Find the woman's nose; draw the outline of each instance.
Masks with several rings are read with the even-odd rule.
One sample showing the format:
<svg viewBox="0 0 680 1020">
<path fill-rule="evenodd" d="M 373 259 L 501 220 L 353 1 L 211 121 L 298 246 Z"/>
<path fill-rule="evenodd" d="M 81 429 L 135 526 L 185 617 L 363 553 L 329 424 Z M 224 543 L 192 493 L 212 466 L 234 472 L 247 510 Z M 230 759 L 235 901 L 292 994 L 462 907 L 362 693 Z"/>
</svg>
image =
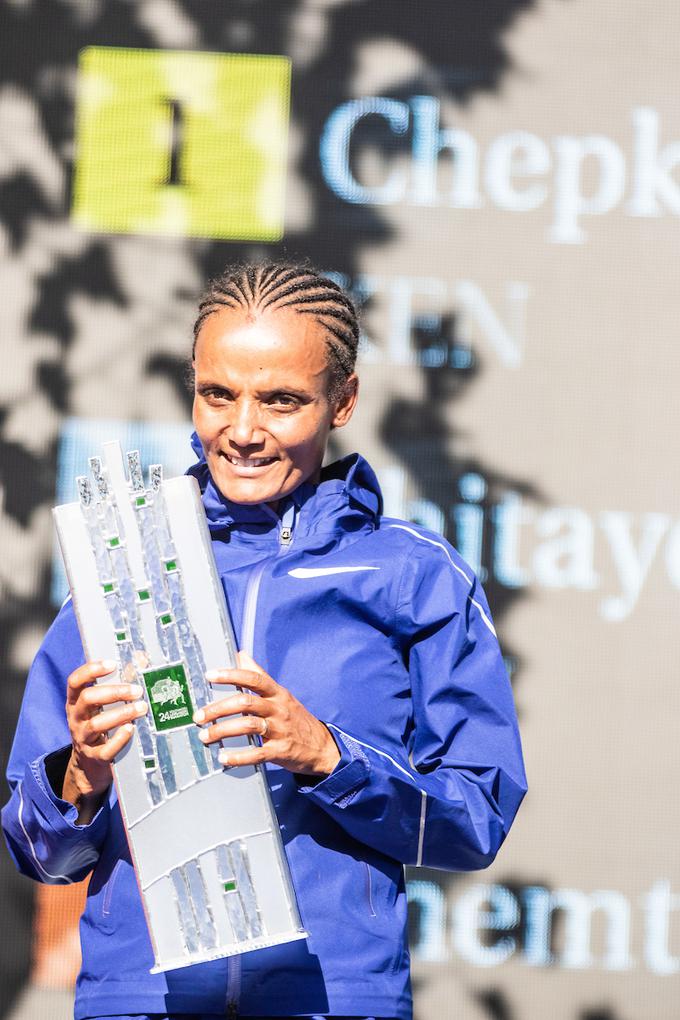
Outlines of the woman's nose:
<svg viewBox="0 0 680 1020">
<path fill-rule="evenodd" d="M 239 446 L 244 447 L 252 444 L 258 441 L 260 427 L 258 410 L 256 405 L 249 401 L 236 401 L 229 431 L 229 435 L 232 441 Z"/>
</svg>

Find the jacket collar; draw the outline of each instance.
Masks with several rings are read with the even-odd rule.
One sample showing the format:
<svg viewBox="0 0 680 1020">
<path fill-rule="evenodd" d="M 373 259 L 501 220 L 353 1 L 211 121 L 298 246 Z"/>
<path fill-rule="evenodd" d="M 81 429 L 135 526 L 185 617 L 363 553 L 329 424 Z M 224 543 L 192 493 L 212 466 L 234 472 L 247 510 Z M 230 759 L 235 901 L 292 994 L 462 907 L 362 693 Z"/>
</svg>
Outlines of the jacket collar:
<svg viewBox="0 0 680 1020">
<path fill-rule="evenodd" d="M 382 510 L 382 498 L 378 481 L 368 462 L 356 452 L 322 468 L 320 484 L 303 483 L 291 494 L 280 501 L 278 512 L 274 513 L 266 504 L 245 505 L 232 502 L 223 496 L 212 479 L 199 438 L 194 431 L 190 443 L 199 460 L 185 472 L 195 477 L 199 483 L 210 531 L 237 530 L 256 534 L 276 531 L 282 518 L 290 518 L 291 512 L 296 518 L 296 530 L 304 533 L 334 530 L 338 517 L 345 517 L 348 512 L 362 516 L 375 527 Z"/>
</svg>

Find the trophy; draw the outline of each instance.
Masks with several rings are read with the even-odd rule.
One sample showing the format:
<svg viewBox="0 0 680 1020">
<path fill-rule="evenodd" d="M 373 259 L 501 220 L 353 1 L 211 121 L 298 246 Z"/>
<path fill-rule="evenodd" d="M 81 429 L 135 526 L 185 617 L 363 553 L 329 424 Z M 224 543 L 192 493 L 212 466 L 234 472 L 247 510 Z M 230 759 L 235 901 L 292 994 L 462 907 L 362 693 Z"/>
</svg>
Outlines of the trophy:
<svg viewBox="0 0 680 1020">
<path fill-rule="evenodd" d="M 197 482 L 187 475 L 164 481 L 161 465 L 151 465 L 146 485 L 138 451 L 126 453 L 127 473 L 119 443 L 105 443 L 103 460 L 90 458 L 91 477 L 77 477 L 79 501 L 54 508 L 54 516 L 86 658 L 116 660 L 119 670 L 100 682 L 140 683 L 149 708 L 146 715 L 136 720 L 134 734 L 113 765 L 114 780 L 150 933 L 157 972 L 305 938 L 263 766 L 224 769 L 217 758 L 220 746 L 246 746 L 256 738 L 243 736 L 204 746 L 192 718 L 196 708 L 236 690 L 222 685 L 214 692 L 205 678 L 206 671 L 237 666 L 235 644 Z"/>
</svg>

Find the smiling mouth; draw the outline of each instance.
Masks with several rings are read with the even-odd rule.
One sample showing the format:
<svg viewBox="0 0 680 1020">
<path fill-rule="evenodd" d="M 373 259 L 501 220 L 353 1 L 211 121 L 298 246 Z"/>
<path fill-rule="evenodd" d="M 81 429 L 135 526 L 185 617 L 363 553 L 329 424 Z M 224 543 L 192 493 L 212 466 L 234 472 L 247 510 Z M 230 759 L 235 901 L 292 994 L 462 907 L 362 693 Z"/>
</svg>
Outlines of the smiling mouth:
<svg viewBox="0 0 680 1020">
<path fill-rule="evenodd" d="M 276 458 L 272 457 L 262 457 L 258 458 L 252 457 L 239 457 L 225 453 L 221 455 L 231 464 L 236 467 L 247 468 L 256 468 L 266 466 L 275 462 Z"/>
</svg>

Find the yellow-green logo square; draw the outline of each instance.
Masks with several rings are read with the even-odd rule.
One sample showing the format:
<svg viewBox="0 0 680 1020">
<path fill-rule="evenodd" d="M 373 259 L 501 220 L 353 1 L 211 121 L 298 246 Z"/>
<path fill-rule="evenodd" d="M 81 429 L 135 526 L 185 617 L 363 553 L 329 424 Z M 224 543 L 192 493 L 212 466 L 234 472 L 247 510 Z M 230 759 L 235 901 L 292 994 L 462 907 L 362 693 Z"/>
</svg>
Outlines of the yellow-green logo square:
<svg viewBox="0 0 680 1020">
<path fill-rule="evenodd" d="M 271 241 L 279 240 L 283 233 L 287 133 L 290 89 L 290 59 L 279 56 L 89 47 L 80 54 L 72 218 L 80 228 L 97 231 Z"/>
</svg>

